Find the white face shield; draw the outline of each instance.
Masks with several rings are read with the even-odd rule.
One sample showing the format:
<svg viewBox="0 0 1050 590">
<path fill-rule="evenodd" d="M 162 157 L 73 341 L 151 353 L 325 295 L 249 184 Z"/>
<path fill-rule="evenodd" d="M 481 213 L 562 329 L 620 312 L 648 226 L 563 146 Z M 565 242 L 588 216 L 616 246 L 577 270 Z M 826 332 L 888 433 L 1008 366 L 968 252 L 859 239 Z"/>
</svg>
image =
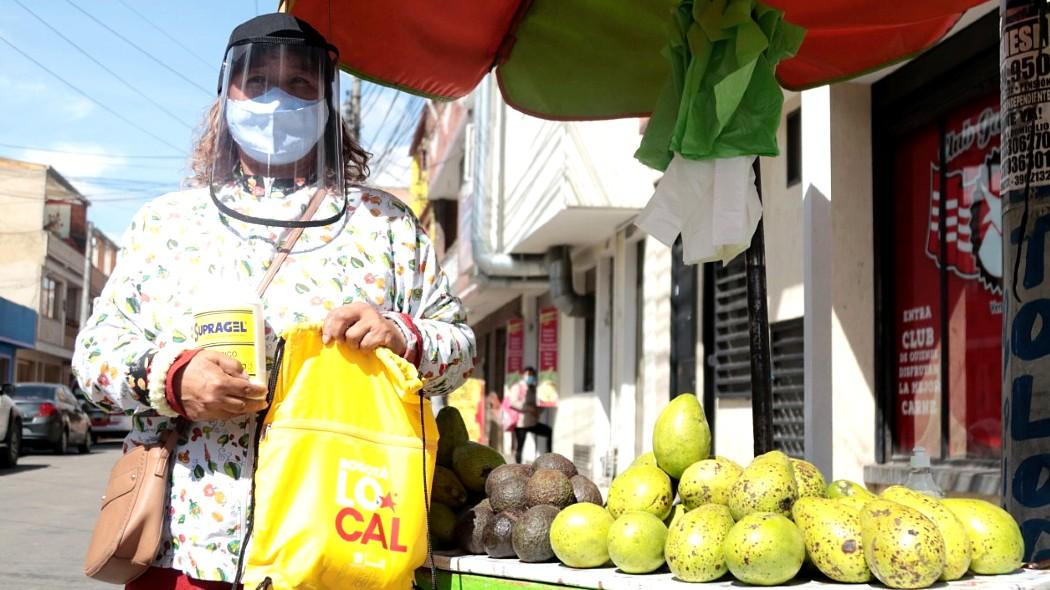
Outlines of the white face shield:
<svg viewBox="0 0 1050 590">
<path fill-rule="evenodd" d="M 213 196 L 226 185 L 250 177 L 258 178 L 260 185 L 271 186 L 274 181 L 292 184 L 298 190 L 323 191 L 326 197 L 344 195 L 343 176 L 342 125 L 337 102 L 339 95 L 335 58 L 328 49 L 307 44 L 297 39 L 286 40 L 267 38 L 234 45 L 227 51 L 221 80 L 219 130 L 216 149 L 211 171 L 211 188 Z M 223 213 L 248 222 L 287 227 L 313 227 L 331 223 L 326 219 L 305 222 L 248 218 L 213 200 Z"/>
</svg>

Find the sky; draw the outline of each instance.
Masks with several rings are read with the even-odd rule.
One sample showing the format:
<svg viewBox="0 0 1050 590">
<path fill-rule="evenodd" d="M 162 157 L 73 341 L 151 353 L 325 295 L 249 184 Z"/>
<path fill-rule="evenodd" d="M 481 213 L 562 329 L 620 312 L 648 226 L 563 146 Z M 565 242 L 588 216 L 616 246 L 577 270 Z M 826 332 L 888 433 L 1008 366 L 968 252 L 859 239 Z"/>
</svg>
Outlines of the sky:
<svg viewBox="0 0 1050 590">
<path fill-rule="evenodd" d="M 135 212 L 149 199 L 179 189 L 188 174 L 188 158 L 195 129 L 214 100 L 218 74 L 229 33 L 236 25 L 260 13 L 276 10 L 277 0 L 188 0 L 172 2 L 134 0 L 0 0 L 0 143 L 0 156 L 52 165 L 90 200 L 89 219 L 110 238 L 118 242 Z M 376 156 L 371 183 L 381 186 L 408 186 L 408 144 L 424 100 L 367 82 L 363 83 L 363 145 Z M 351 77 L 342 74 L 339 91 L 344 94 L 351 88 Z"/>
</svg>

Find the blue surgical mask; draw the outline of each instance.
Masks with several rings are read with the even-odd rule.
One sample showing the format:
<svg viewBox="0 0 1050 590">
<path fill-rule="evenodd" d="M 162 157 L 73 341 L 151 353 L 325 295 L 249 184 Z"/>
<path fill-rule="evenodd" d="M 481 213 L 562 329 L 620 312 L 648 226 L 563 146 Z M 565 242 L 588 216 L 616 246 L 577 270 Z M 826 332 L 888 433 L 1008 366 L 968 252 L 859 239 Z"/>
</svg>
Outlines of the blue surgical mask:
<svg viewBox="0 0 1050 590">
<path fill-rule="evenodd" d="M 534 375 L 528 375 L 530 376 L 526 376 L 526 384 L 530 386 L 533 386 L 537 384 L 537 377 Z"/>
<path fill-rule="evenodd" d="M 246 100 L 227 99 L 225 116 L 231 135 L 247 156 L 256 161 L 276 165 L 283 165 L 295 162 L 306 156 L 323 135 L 328 115 L 324 102 L 320 100 L 305 100 L 289 94 L 278 88 L 273 88 L 260 96 Z"/>
</svg>

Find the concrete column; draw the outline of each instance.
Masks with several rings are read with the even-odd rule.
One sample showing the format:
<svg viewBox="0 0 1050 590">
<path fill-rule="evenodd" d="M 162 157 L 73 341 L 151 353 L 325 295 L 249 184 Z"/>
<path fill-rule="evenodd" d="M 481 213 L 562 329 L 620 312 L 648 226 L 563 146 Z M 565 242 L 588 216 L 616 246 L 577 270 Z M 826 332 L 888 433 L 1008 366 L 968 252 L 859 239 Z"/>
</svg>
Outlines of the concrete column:
<svg viewBox="0 0 1050 590">
<path fill-rule="evenodd" d="M 831 261 L 831 368 L 832 426 L 833 468 L 826 474 L 858 481 L 863 481 L 863 466 L 874 462 L 875 429 L 874 362 L 874 268 L 872 151 L 870 86 L 859 84 L 837 84 L 831 87 L 831 104 L 832 187 L 839 187 L 831 204 L 831 225 L 833 248 L 829 253 Z"/>
<path fill-rule="evenodd" d="M 803 193 L 804 325 L 804 384 L 805 446 L 806 457 L 827 475 L 831 477 L 833 461 L 832 428 L 833 430 L 831 319 L 832 264 L 831 255 L 833 239 L 830 214 L 832 190 L 831 181 L 832 154 L 831 137 L 831 87 L 824 86 L 803 92 L 801 96 L 802 174 Z"/>
<path fill-rule="evenodd" d="M 613 340 L 612 321 L 613 311 L 612 307 L 613 299 L 612 285 L 613 275 L 612 257 L 603 256 L 598 260 L 596 276 L 595 327 L 594 391 L 599 413 L 594 422 L 595 446 L 595 456 L 601 461 L 603 480 L 610 479 L 615 472 L 616 459 L 613 423 L 614 412 L 612 396 L 612 362 Z"/>
<path fill-rule="evenodd" d="M 571 459 L 573 458 L 573 446 L 576 442 L 576 433 L 580 430 L 575 423 L 576 408 L 581 404 L 580 393 L 577 388 L 578 372 L 582 367 L 578 360 L 578 336 L 577 326 L 582 327 L 582 322 L 559 313 L 558 328 L 559 405 L 554 424 L 553 441 L 553 451 Z M 595 472 L 593 465 L 597 461 L 592 461 L 592 471 L 588 475 L 593 478 Z"/>
<path fill-rule="evenodd" d="M 636 438 L 636 379 L 634 362 L 636 351 L 636 302 L 638 294 L 635 286 L 637 277 L 636 242 L 628 241 L 624 231 L 616 235 L 612 262 L 613 276 L 613 303 L 612 340 L 615 344 L 612 349 L 612 393 L 614 414 L 611 428 L 617 453 L 616 473 L 622 472 L 638 453 Z"/>
<path fill-rule="evenodd" d="M 658 413 L 669 403 L 670 395 L 669 363 L 670 357 L 670 325 L 671 249 L 652 238 L 646 238 L 645 260 L 643 340 L 644 388 L 642 392 L 643 402 L 640 410 L 642 450 L 647 452 L 652 450 L 652 433 Z"/>
<path fill-rule="evenodd" d="M 803 285 L 805 348 L 804 359 L 806 456 L 830 478 L 863 479 L 863 466 L 874 461 L 874 325 L 872 160 L 870 118 L 870 87 L 862 84 L 839 84 L 802 92 Z"/>
</svg>

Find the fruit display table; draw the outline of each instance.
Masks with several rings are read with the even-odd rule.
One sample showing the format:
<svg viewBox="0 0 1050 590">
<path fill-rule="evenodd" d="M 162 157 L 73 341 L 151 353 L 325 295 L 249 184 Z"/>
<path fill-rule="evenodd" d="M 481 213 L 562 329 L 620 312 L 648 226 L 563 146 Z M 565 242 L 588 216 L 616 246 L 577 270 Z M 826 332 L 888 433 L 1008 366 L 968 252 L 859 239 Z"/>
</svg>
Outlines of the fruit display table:
<svg viewBox="0 0 1050 590">
<path fill-rule="evenodd" d="M 659 573 L 647 575 L 631 575 L 620 573 L 614 568 L 580 570 L 569 568 L 557 563 L 526 564 L 514 559 L 494 559 L 484 556 L 453 556 L 434 555 L 438 571 L 438 590 L 540 590 L 564 588 L 577 588 L 611 590 L 704 590 L 710 588 L 738 588 L 747 587 L 727 577 L 717 582 L 694 584 L 676 581 L 670 573 Z M 1050 571 L 1020 570 L 1014 574 L 997 576 L 975 576 L 944 584 L 937 584 L 936 588 L 980 590 L 1050 590 Z M 799 578 L 787 585 L 778 587 L 806 590 L 812 589 L 851 590 L 886 587 L 879 584 L 845 584 Z M 430 588 L 430 569 L 422 568 L 417 571 L 417 580 L 423 588 Z"/>
</svg>

